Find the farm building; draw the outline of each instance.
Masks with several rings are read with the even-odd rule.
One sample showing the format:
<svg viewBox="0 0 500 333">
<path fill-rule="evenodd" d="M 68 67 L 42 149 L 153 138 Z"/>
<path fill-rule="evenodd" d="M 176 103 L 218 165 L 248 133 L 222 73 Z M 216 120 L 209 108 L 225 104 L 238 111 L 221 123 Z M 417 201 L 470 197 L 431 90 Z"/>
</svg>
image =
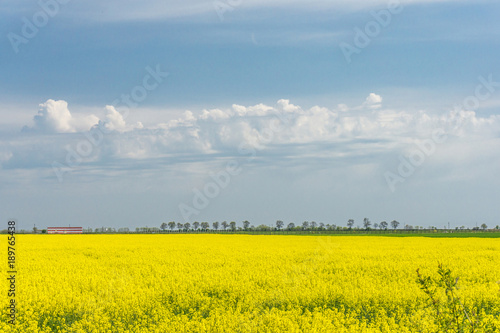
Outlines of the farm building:
<svg viewBox="0 0 500 333">
<path fill-rule="evenodd" d="M 50 234 L 82 234 L 83 232 L 83 228 L 81 227 L 48 227 L 47 229 L 47 233 Z"/>
</svg>

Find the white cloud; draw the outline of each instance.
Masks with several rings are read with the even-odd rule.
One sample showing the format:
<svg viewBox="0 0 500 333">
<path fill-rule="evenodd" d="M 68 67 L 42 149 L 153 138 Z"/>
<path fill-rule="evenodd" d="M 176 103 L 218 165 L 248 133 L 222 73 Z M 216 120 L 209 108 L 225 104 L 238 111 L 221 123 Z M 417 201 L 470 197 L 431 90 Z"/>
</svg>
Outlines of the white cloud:
<svg viewBox="0 0 500 333">
<path fill-rule="evenodd" d="M 381 96 L 374 93 L 370 93 L 363 104 L 363 106 L 365 106 L 371 109 L 377 109 L 381 107 L 382 99 L 382 97 Z"/>
<path fill-rule="evenodd" d="M 143 128 L 142 122 L 138 122 L 135 126 L 128 126 L 122 114 L 117 111 L 113 106 L 108 105 L 104 108 L 107 112 L 105 119 L 102 124 L 107 130 L 111 131 L 115 131 L 122 132 L 136 128 L 139 129 Z"/>
<path fill-rule="evenodd" d="M 374 104 L 378 104 L 382 103 L 382 98 L 381 96 L 374 93 L 370 93 L 368 97 L 366 99 L 366 103 L 370 105 Z"/>
<path fill-rule="evenodd" d="M 284 99 L 278 101 L 275 106 L 260 104 L 249 106 L 234 105 L 228 109 L 203 110 L 197 114 L 187 110 L 181 118 L 153 126 L 145 127 L 140 123 L 129 125 L 121 114 L 112 106 L 105 106 L 106 113 L 101 120 L 92 115 L 74 118 L 69 111 L 66 102 L 49 100 L 41 106 L 41 110 L 35 118 L 35 130 L 44 130 L 31 136 L 21 136 L 18 142 L 11 141 L 0 153 L 0 163 L 9 167 L 47 164 L 55 160 L 64 163 L 64 157 L 69 148 L 75 151 L 85 146 L 85 141 L 91 142 L 91 153 L 81 161 L 96 163 L 100 161 L 119 163 L 124 160 L 170 159 L 168 163 L 180 159 L 206 159 L 215 156 L 239 156 L 238 149 L 243 145 L 259 151 L 272 150 L 273 155 L 285 154 L 299 161 L 315 156 L 319 158 L 331 157 L 340 158 L 349 158 L 353 156 L 370 156 L 381 152 L 399 154 L 412 147 L 415 141 L 430 138 L 434 129 L 441 128 L 450 136 L 490 140 L 498 137 L 500 132 L 500 116 L 481 117 L 471 111 L 455 110 L 445 114 L 423 111 L 412 113 L 402 110 L 383 109 L 382 96 L 371 93 L 360 106 L 350 109 L 358 112 L 345 112 L 347 106 L 335 109 L 316 106 L 304 109 Z M 43 137 L 44 133 L 68 133 L 68 135 Z M 269 163 L 273 163 L 273 157 L 263 153 Z M 98 123 L 100 127 L 95 127 L 89 132 L 91 125 Z M 89 137 L 99 138 L 95 144 Z M 40 138 L 44 138 L 45 143 L 40 145 Z M 76 136 L 69 133 L 82 132 Z M 302 147 L 308 146 L 307 153 Z"/>
<path fill-rule="evenodd" d="M 232 107 L 233 111 L 240 116 L 264 116 L 269 114 L 269 112 L 272 112 L 273 108 L 269 106 L 263 105 L 265 104 L 260 104 L 253 106 L 251 106 L 247 107 L 235 104 Z"/>
<path fill-rule="evenodd" d="M 56 101 L 49 98 L 45 103 L 39 104 L 40 108 L 37 115 L 34 118 L 34 126 L 32 129 L 39 131 L 55 133 L 70 133 L 89 130 L 94 125 L 100 120 L 94 115 L 82 116 L 78 116 L 76 117 L 71 114 L 68 108 L 68 102 L 61 100 Z"/>
<path fill-rule="evenodd" d="M 223 111 L 219 109 L 205 110 L 207 109 L 204 109 L 200 118 L 201 119 L 207 120 L 205 119 L 220 120 L 227 119 L 231 117 L 232 113 L 227 111 Z"/>
<path fill-rule="evenodd" d="M 374 93 L 370 93 L 362 104 L 359 105 L 354 107 L 350 107 L 347 105 L 343 103 L 338 104 L 336 110 L 336 111 L 341 112 L 357 111 L 374 110 L 379 109 L 382 107 L 382 103 L 383 99 L 380 95 Z"/>
<path fill-rule="evenodd" d="M 349 111 L 349 107 L 345 104 L 338 104 L 337 106 L 337 110 L 341 112 L 345 112 Z"/>
<path fill-rule="evenodd" d="M 105 108 L 107 112 L 106 116 L 106 120 L 104 121 L 104 125 L 107 129 L 112 130 L 123 131 L 126 129 L 126 125 L 125 120 L 124 120 L 122 115 L 112 106 L 107 105 Z"/>
<path fill-rule="evenodd" d="M 68 108 L 68 103 L 63 100 L 54 100 L 50 99 L 41 104 L 37 115 L 33 117 L 34 127 L 24 126 L 23 131 L 31 131 L 47 133 L 73 133 L 89 131 L 92 127 L 98 125 L 102 126 L 108 131 L 112 131 L 123 132 L 143 128 L 142 122 L 138 122 L 134 125 L 127 125 L 123 115 L 117 111 L 114 107 L 109 105 L 105 107 L 106 115 L 102 121 L 97 116 L 92 114 L 88 115 L 73 115 Z"/>
</svg>

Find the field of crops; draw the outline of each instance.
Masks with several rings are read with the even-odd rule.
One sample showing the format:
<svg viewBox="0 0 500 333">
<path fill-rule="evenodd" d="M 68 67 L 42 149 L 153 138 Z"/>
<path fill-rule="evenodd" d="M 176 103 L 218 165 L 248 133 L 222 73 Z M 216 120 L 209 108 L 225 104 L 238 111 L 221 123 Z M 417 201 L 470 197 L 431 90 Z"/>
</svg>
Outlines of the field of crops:
<svg viewBox="0 0 500 333">
<path fill-rule="evenodd" d="M 484 328 L 477 331 L 492 332 L 500 329 L 500 299 L 498 282 L 500 278 L 500 239 L 457 238 L 318 236 L 180 235 L 18 235 L 17 323 L 14 330 L 8 325 L 4 314 L 0 323 L 0 331 L 7 332 L 437 332 L 436 315 L 427 296 L 416 282 L 416 268 L 425 275 L 436 276 L 438 262 L 451 269 L 454 274 L 460 276 L 458 294 L 466 307 L 475 310 Z M 2 277 L 2 304 L 7 304 L 8 281 Z M 1 274 L 8 276 L 5 267 Z"/>
</svg>

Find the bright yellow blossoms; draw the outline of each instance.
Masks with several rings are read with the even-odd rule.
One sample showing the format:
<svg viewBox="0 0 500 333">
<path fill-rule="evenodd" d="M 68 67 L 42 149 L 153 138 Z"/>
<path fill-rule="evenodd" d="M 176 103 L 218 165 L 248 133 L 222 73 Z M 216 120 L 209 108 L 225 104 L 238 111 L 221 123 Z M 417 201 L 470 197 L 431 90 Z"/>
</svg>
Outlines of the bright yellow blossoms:
<svg viewBox="0 0 500 333">
<path fill-rule="evenodd" d="M 3 311 L 0 332 L 302 332 L 435 332 L 434 313 L 428 306 L 428 299 L 416 282 L 416 268 L 426 275 L 435 275 L 439 261 L 460 277 L 460 296 L 468 305 L 476 308 L 492 331 L 500 331 L 500 302 L 498 282 L 500 278 L 500 239 L 345 236 L 184 235 L 168 235 L 17 235 L 17 252 L 18 271 L 17 282 L 18 322 L 14 329 L 6 321 L 7 290 L 6 269 L 2 269 L 1 298 Z"/>
</svg>

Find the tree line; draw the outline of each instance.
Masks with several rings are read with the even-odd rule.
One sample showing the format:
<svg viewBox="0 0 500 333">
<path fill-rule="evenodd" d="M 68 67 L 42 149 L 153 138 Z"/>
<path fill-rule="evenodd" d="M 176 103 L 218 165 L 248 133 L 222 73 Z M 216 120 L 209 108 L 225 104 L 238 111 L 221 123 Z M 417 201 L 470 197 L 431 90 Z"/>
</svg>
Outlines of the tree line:
<svg viewBox="0 0 500 333">
<path fill-rule="evenodd" d="M 273 226 L 263 224 L 256 227 L 246 220 L 242 222 L 242 226 L 238 226 L 235 221 L 228 222 L 224 221 L 220 223 L 218 221 L 212 222 L 211 226 L 209 222 L 188 222 L 184 223 L 171 221 L 172 222 L 165 222 L 160 225 L 160 230 L 164 232 L 183 231 L 187 232 L 192 231 L 207 231 L 211 230 L 216 231 L 271 231 L 333 231 L 360 230 L 368 231 L 373 230 L 386 230 L 391 229 L 395 230 L 399 228 L 401 224 L 398 220 L 393 220 L 389 222 L 383 221 L 376 223 L 372 223 L 369 218 L 363 218 L 362 227 L 355 226 L 355 219 L 348 219 L 346 226 L 342 226 L 334 224 L 330 224 L 318 223 L 314 221 L 305 221 L 300 224 L 296 224 L 292 222 L 287 224 L 281 220 L 277 220 Z M 414 226 L 406 224 L 403 227 L 404 230 L 422 230 L 427 228 L 419 226 Z M 488 227 L 483 222 L 481 229 L 486 230 Z M 437 227 L 431 226 L 426 229 L 437 229 Z M 478 226 L 472 230 L 479 230 Z M 460 230 L 465 229 L 463 225 Z M 496 229 L 500 229 L 497 225 Z M 456 230 L 459 230 L 457 226 Z"/>
<path fill-rule="evenodd" d="M 305 221 L 301 224 L 289 223 L 285 226 L 285 223 L 281 220 L 277 220 L 274 226 L 264 225 L 255 226 L 246 220 L 242 222 L 242 227 L 238 227 L 235 221 L 228 222 L 224 221 L 220 223 L 217 221 L 212 223 L 212 227 L 210 229 L 210 223 L 206 222 L 181 223 L 172 221 L 162 223 L 160 227 L 161 231 L 206 231 L 210 230 L 237 231 L 269 231 L 273 230 L 278 231 L 284 230 L 291 231 L 329 231 L 344 230 L 361 229 L 358 227 L 354 227 L 355 221 L 352 219 L 348 219 L 346 227 L 333 224 L 318 223 L 314 221 Z M 385 221 L 373 224 L 373 228 L 376 229 L 386 230 L 390 227 L 397 230 L 401 222 L 394 220 L 389 223 Z M 367 218 L 364 218 L 363 223 L 363 230 L 373 230 L 371 221 Z M 414 229 L 413 226 L 406 225 L 404 229 Z"/>
<path fill-rule="evenodd" d="M 164 222 L 158 227 L 139 227 L 134 229 L 136 233 L 187 232 L 263 232 L 277 231 L 300 232 L 333 232 L 366 231 L 405 230 L 409 231 L 430 230 L 437 230 L 438 228 L 434 226 L 425 227 L 406 224 L 402 225 L 399 221 L 395 220 L 372 223 L 369 218 L 364 218 L 361 225 L 355 225 L 355 219 L 348 219 L 345 226 L 341 225 L 318 223 L 314 221 L 305 221 L 299 224 L 291 223 L 285 224 L 283 220 L 278 220 L 272 225 L 262 225 L 255 226 L 245 219 L 239 227 L 235 221 L 228 222 L 226 221 L 220 222 L 216 221 L 211 223 L 207 222 L 187 222 L 183 223 L 179 222 Z M 100 227 L 95 229 L 89 228 L 84 228 L 82 233 L 133 233 L 134 231 L 127 228 Z M 486 231 L 489 227 L 484 223 L 479 227 L 475 227 L 471 230 L 481 230 Z M 32 233 L 47 233 L 46 229 L 40 230 L 34 227 Z M 472 229 L 463 226 L 453 228 L 458 231 L 469 230 Z M 30 233 L 30 231 L 21 230 L 21 233 Z M 8 230 L 1 230 L 0 233 L 6 233 Z M 500 230 L 498 225 L 493 229 Z M 441 230 L 452 230 L 446 227 Z"/>
</svg>

